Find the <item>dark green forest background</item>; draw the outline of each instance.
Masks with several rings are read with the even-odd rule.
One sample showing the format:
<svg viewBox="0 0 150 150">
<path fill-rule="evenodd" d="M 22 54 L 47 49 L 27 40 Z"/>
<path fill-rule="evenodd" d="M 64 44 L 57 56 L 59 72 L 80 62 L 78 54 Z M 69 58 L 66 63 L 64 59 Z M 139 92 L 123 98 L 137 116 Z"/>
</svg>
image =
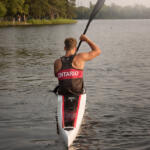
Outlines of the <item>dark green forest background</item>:
<svg viewBox="0 0 150 150">
<path fill-rule="evenodd" d="M 150 19 L 150 8 L 148 8 L 144 6 L 140 5 L 130 6 L 121 7 L 121 6 L 114 4 L 113 4 L 110 6 L 104 5 L 103 7 L 96 17 L 98 19 Z M 89 8 L 85 7 L 77 7 L 75 10 L 76 18 L 81 19 L 88 19 L 92 9 L 94 8 L 92 7 L 94 7 L 92 3 L 90 3 L 90 7 Z"/>
<path fill-rule="evenodd" d="M 75 10 L 75 0 L 0 0 L 0 17 L 4 19 L 9 20 L 16 19 L 20 21 L 20 20 L 33 19 L 47 19 L 66 18 L 71 18 L 75 17 L 74 8 Z"/>
<path fill-rule="evenodd" d="M 82 7 L 84 6 L 77 7 L 76 4 L 76 0 L 0 0 L 0 20 L 15 21 L 25 21 L 31 19 L 55 19 L 59 18 L 72 19 L 88 19 L 92 9 L 93 9 L 94 5 L 90 2 L 90 7 Z M 134 6 L 134 7 L 130 6 L 122 7 L 118 5 L 114 4 L 110 6 L 104 5 L 102 9 L 95 18 L 100 19 L 150 19 L 150 8 L 149 8 L 139 5 Z"/>
</svg>

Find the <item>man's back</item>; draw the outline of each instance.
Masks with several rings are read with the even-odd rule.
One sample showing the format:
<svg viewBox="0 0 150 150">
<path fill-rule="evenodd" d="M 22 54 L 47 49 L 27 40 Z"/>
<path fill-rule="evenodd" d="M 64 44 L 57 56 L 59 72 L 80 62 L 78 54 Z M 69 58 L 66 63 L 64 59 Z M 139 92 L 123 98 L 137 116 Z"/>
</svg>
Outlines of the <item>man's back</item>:
<svg viewBox="0 0 150 150">
<path fill-rule="evenodd" d="M 68 93 L 66 92 L 70 93 L 71 90 L 71 93 L 77 93 L 81 94 L 83 91 L 83 78 L 81 75 L 79 76 L 73 76 L 74 73 L 75 75 L 75 71 L 78 72 L 79 75 L 80 73 L 79 70 L 83 70 L 85 65 L 85 62 L 91 60 L 97 56 L 100 55 L 101 52 L 99 48 L 90 40 L 85 36 L 83 35 L 81 35 L 80 40 L 87 42 L 90 47 L 91 47 L 91 51 L 87 52 L 81 53 L 76 54 L 76 46 L 72 47 L 71 49 L 67 50 L 67 49 L 65 46 L 66 53 L 64 57 L 60 57 L 62 58 L 56 60 L 54 64 L 54 69 L 55 75 L 58 79 L 59 81 L 59 85 L 61 89 L 65 91 L 64 94 Z M 60 79 L 58 75 L 61 71 L 64 75 L 66 73 L 63 71 L 66 71 L 64 67 L 67 63 L 71 63 L 69 68 L 69 65 L 67 69 L 66 75 L 67 74 L 72 74 L 72 77 L 68 78 L 70 79 L 64 78 Z M 66 59 L 70 60 L 68 59 L 72 58 L 71 61 L 66 61 L 68 60 Z M 70 69 L 74 68 L 73 73 Z M 60 92 L 60 94 L 63 94 L 63 92 Z M 66 88 L 67 90 L 65 90 Z"/>
</svg>

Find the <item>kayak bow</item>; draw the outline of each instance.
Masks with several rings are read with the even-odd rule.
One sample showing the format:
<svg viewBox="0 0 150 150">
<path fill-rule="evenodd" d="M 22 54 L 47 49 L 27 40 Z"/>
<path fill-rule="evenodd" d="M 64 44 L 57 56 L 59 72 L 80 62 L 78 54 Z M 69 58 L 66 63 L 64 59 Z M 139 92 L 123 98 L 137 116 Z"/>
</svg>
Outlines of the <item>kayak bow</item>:
<svg viewBox="0 0 150 150">
<path fill-rule="evenodd" d="M 79 129 L 81 125 L 83 117 L 85 111 L 86 99 L 86 94 L 83 94 L 79 96 L 64 96 L 58 95 L 58 105 L 57 109 L 58 125 L 59 132 L 61 137 L 65 143 L 65 144 L 67 147 L 71 146 L 71 145 L 75 139 L 79 131 Z"/>
</svg>

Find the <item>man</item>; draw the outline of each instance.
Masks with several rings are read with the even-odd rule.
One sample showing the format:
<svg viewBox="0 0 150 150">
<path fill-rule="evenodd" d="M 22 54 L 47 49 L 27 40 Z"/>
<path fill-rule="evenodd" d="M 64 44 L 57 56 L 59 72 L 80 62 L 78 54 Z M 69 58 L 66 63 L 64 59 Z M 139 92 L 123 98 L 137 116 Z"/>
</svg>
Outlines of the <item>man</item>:
<svg viewBox="0 0 150 150">
<path fill-rule="evenodd" d="M 83 72 L 86 60 L 87 61 L 89 61 L 93 59 L 97 56 L 100 55 L 101 51 L 98 46 L 89 39 L 84 35 L 81 35 L 80 40 L 84 41 L 90 46 L 91 50 L 92 51 L 87 52 L 84 52 L 76 54 L 77 47 L 77 41 L 73 38 L 67 38 L 64 43 L 65 45 L 64 49 L 65 51 L 65 56 L 62 57 L 58 59 L 54 62 L 54 72 L 59 81 L 59 85 L 58 94 L 63 95 L 79 95 L 83 93 L 84 93 L 83 73 Z"/>
</svg>

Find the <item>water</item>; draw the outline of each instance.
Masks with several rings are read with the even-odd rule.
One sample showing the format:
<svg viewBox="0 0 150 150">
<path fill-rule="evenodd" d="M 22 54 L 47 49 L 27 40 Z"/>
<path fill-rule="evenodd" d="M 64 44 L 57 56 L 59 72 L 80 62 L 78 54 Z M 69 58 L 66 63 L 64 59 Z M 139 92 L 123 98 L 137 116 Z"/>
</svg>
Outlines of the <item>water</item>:
<svg viewBox="0 0 150 150">
<path fill-rule="evenodd" d="M 94 60 L 86 64 L 84 77 L 87 91 L 87 107 L 81 131 L 77 139 L 70 149 L 77 150 L 150 150 L 150 71 L 150 46 L 149 42 L 150 36 L 150 20 L 97 20 L 92 23 L 87 34 L 92 40 L 100 46 L 102 54 Z M 70 25 L 40 26 L 20 27 L 8 27 L 0 28 L 0 150 L 24 150 L 28 149 L 33 150 L 64 150 L 66 149 L 56 133 L 56 123 L 55 119 L 56 105 L 56 96 L 48 91 L 57 85 L 57 81 L 54 77 L 53 72 L 53 64 L 54 60 L 64 54 L 63 47 L 63 42 L 66 37 L 72 36 L 78 38 L 83 31 L 87 21 L 80 21 L 76 24 Z M 85 44 L 83 44 L 80 51 L 88 51 L 89 47 Z"/>
</svg>

